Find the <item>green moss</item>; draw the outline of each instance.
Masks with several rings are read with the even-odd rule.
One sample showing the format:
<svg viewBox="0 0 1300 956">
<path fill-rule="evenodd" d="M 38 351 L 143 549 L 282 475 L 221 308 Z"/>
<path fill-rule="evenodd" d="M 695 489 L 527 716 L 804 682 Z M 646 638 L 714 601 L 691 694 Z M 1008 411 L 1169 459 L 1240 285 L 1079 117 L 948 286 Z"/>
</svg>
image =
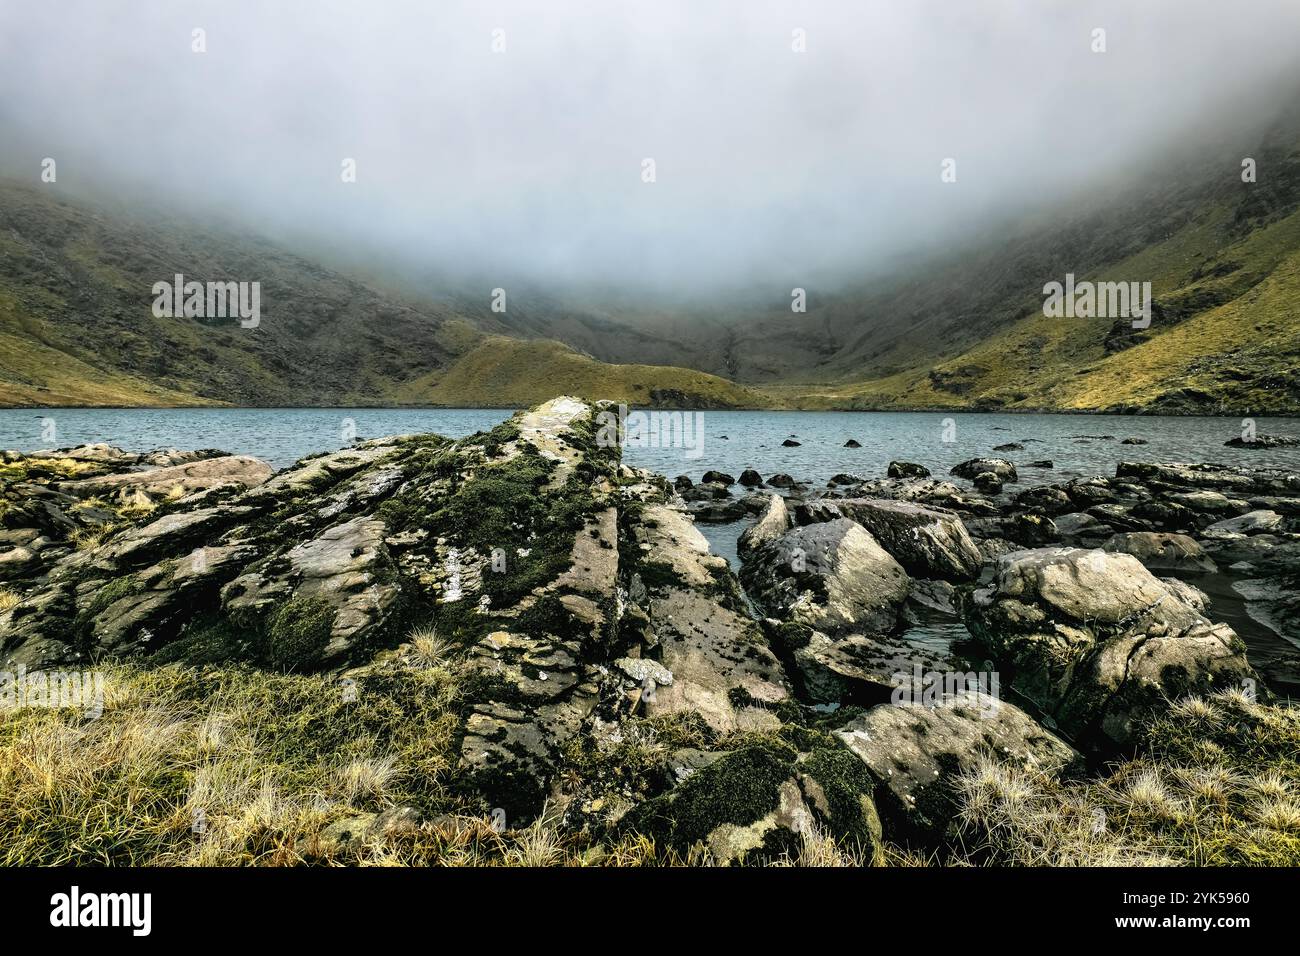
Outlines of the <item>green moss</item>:
<svg viewBox="0 0 1300 956">
<path fill-rule="evenodd" d="M 515 630 L 533 637 L 537 637 L 543 634 L 551 634 L 560 637 L 569 637 L 583 631 L 583 626 L 556 597 L 549 594 L 535 602 L 515 620 Z"/>
<path fill-rule="evenodd" d="M 625 828 L 645 834 L 680 850 L 685 850 L 723 824 L 748 826 L 777 808 L 779 786 L 794 775 L 797 752 L 775 740 L 753 743 L 701 769 L 672 791 L 638 806 L 625 819 Z"/>
<path fill-rule="evenodd" d="M 863 847 L 878 847 L 881 839 L 881 826 L 872 797 L 875 784 L 862 760 L 833 739 L 826 737 L 825 743 L 813 750 L 799 768 L 816 783 L 825 796 L 829 809 L 829 829 L 837 838 L 844 839 Z"/>
<path fill-rule="evenodd" d="M 482 433 L 481 440 L 486 458 L 494 458 L 499 454 L 503 446 L 518 439 L 520 434 L 518 424 L 513 418 L 497 425 L 486 433 Z"/>
<path fill-rule="evenodd" d="M 661 588 L 684 588 L 688 585 L 672 565 L 665 562 L 653 560 L 641 561 L 637 566 L 636 570 L 647 589 L 653 590 Z"/>
<path fill-rule="evenodd" d="M 227 618 L 219 617 L 192 626 L 182 636 L 158 649 L 149 659 L 155 664 L 184 663 L 195 665 L 207 665 L 247 659 L 259 655 L 257 632 L 236 628 Z"/>
<path fill-rule="evenodd" d="M 318 665 L 328 641 L 335 613 L 327 603 L 318 598 L 294 597 L 274 612 L 269 619 L 266 642 L 266 655 L 269 665 L 285 671 L 308 671 Z"/>
</svg>

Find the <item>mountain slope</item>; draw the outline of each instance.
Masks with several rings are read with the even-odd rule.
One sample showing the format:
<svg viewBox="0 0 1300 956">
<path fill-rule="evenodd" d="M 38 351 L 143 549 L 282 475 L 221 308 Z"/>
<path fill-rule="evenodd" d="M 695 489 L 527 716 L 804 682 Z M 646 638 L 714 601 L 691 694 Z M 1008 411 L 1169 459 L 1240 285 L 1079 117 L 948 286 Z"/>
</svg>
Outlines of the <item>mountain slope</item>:
<svg viewBox="0 0 1300 956">
<path fill-rule="evenodd" d="M 837 291 L 809 288 L 809 312 L 792 314 L 781 290 L 766 290 L 764 301 L 663 310 L 572 309 L 561 326 L 534 330 L 576 343 L 601 360 L 627 361 L 627 345 L 752 385 L 793 406 L 863 408 L 996 408 L 1205 412 L 1219 410 L 1300 411 L 1300 390 L 1294 385 L 1300 301 L 1292 270 L 1300 241 L 1300 106 L 1294 105 L 1263 132 L 1215 131 L 1221 142 L 1201 142 L 1152 154 L 1150 168 L 1134 171 L 1129 187 L 1095 183 L 1072 200 L 986 229 L 979 239 L 900 264 L 891 275 Z M 1042 315 L 1044 284 L 1063 281 L 1069 272 L 1079 280 L 1151 281 L 1155 302 L 1152 327 L 1139 333 L 1112 319 L 1048 319 Z M 1241 182 L 1242 155 L 1257 160 L 1258 181 Z"/>
<path fill-rule="evenodd" d="M 559 383 L 570 392 L 643 404 L 697 404 L 703 407 L 762 406 L 770 401 L 759 394 L 694 370 L 605 364 L 554 342 L 519 343 L 484 333 L 502 329 L 500 318 L 485 307 L 433 305 L 377 288 L 264 241 L 197 223 L 62 198 L 50 188 L 0 181 L 0 405 L 387 405 L 404 403 L 520 406 L 549 398 Z M 171 282 L 177 272 L 194 281 L 260 281 L 262 318 L 257 328 L 243 328 L 236 319 L 158 318 L 152 314 L 154 282 Z"/>
<path fill-rule="evenodd" d="M 902 263 L 888 275 L 835 291 L 809 288 L 809 312 L 795 315 L 783 294 L 751 289 L 750 301 L 676 304 L 512 286 L 509 313 L 494 314 L 466 282 L 362 281 L 265 241 L 195 223 L 73 202 L 46 187 L 0 182 L 0 403 L 14 405 L 111 404 L 371 405 L 424 404 L 515 406 L 537 403 L 559 388 L 593 399 L 701 407 L 920 408 L 1267 413 L 1300 412 L 1300 282 L 1300 105 L 1244 147 L 1258 161 L 1258 182 L 1240 181 L 1241 137 L 1191 149 L 1135 178 L 1138 185 L 1108 194 L 1089 193 L 1063 205 L 990 228 L 974 242 Z M 257 329 L 243 329 L 235 322 L 152 316 L 152 285 L 181 271 L 188 279 L 261 281 L 263 320 Z M 1081 281 L 1151 281 L 1155 303 L 1152 327 L 1139 333 L 1126 320 L 1045 318 L 1042 286 L 1069 273 Z"/>
</svg>

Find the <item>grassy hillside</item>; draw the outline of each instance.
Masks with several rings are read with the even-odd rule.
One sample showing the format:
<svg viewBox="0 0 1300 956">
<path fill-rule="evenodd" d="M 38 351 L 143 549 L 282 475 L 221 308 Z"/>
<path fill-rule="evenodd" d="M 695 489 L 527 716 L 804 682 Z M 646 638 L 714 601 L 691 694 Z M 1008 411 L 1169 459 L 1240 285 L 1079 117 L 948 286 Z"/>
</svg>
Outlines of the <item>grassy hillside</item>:
<svg viewBox="0 0 1300 956">
<path fill-rule="evenodd" d="M 607 364 L 577 352 L 563 344 L 548 340 L 522 341 L 501 336 L 487 336 L 445 371 L 430 372 L 401 387 L 397 393 L 400 402 L 460 406 L 503 407 L 536 404 L 552 397 L 559 391 L 595 400 L 606 399 L 642 406 L 713 408 L 758 408 L 772 406 L 773 400 L 763 394 L 709 374 L 690 369 L 642 365 Z"/>
<path fill-rule="evenodd" d="M 1232 237 L 1233 209 L 1221 204 L 1207 207 L 1198 219 L 1167 239 L 1100 271 L 1079 276 L 1103 281 L 1151 277 L 1157 309 L 1150 331 L 1137 334 L 1108 320 L 1046 318 L 1036 309 L 952 359 L 858 384 L 803 390 L 805 403 L 857 407 L 945 407 L 1050 408 L 1073 410 L 1201 412 L 1214 411 L 1284 412 L 1300 409 L 1300 385 L 1292 371 L 1300 362 L 1300 211 Z"/>
<path fill-rule="evenodd" d="M 448 362 L 452 355 L 438 333 L 449 316 L 410 305 L 257 238 L 227 233 L 213 225 L 91 205 L 61 197 L 54 187 L 0 182 L 0 399 L 11 404 L 170 404 L 195 402 L 249 404 L 363 404 L 385 399 L 394 383 Z M 235 319 L 155 318 L 152 285 L 180 273 L 194 280 L 261 282 L 261 325 L 244 329 Z"/>
</svg>

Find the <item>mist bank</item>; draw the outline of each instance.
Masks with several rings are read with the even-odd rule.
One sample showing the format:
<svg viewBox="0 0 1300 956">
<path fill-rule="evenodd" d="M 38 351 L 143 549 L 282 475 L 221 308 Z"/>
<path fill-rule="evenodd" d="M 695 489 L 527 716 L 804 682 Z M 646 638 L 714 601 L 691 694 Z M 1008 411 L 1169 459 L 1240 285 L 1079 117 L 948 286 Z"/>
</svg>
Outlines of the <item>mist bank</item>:
<svg viewBox="0 0 1300 956">
<path fill-rule="evenodd" d="M 989 0 L 960 7 L 934 1 L 807 10 L 795 4 L 723 4 L 705 11 L 682 1 L 629 10 L 582 2 L 495 5 L 396 3 L 360 14 L 349 4 L 329 2 L 267 10 L 244 4 L 146 2 L 112 10 L 90 3 L 11 3 L 0 14 L 0 84 L 25 92 L 0 106 L 6 133 L 0 157 L 8 174 L 37 176 L 43 158 L 58 160 L 58 189 L 85 197 L 146 197 L 204 218 L 225 219 L 334 260 L 379 264 L 434 295 L 523 283 L 605 301 L 615 292 L 672 303 L 736 296 L 756 285 L 844 286 L 895 270 L 899 262 L 977 239 L 997 225 L 1073 197 L 1101 199 L 1213 146 L 1229 150 L 1293 91 L 1300 8 L 1284 0 L 1259 0 L 1229 9 L 1212 2 L 1097 3 L 1081 10 Z"/>
</svg>

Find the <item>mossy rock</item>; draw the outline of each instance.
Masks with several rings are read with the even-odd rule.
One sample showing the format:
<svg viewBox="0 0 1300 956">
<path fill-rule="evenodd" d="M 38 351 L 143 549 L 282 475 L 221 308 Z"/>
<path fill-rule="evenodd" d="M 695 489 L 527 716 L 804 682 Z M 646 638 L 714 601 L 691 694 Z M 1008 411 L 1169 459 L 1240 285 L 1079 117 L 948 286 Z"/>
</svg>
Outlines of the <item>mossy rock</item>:
<svg viewBox="0 0 1300 956">
<path fill-rule="evenodd" d="M 705 842 L 722 825 L 750 826 L 778 808 L 780 786 L 792 778 L 798 754 L 794 749 L 774 741 L 751 744 L 698 771 L 670 792 L 640 805 L 625 818 L 625 827 L 652 837 L 680 851 L 687 851 L 693 844 Z"/>
<path fill-rule="evenodd" d="M 328 642 L 335 613 L 331 606 L 319 598 L 298 596 L 293 598 L 273 613 L 268 622 L 266 653 L 268 664 L 278 669 L 298 672 L 309 671 L 318 665 Z"/>
</svg>

